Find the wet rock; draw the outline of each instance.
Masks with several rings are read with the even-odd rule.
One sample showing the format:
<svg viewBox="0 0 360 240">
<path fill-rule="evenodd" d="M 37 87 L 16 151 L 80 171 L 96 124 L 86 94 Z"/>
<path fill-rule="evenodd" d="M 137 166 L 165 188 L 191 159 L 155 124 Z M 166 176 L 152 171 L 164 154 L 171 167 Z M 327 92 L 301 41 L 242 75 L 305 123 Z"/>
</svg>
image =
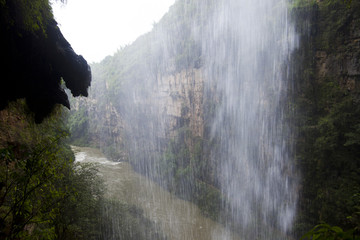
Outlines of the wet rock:
<svg viewBox="0 0 360 240">
<path fill-rule="evenodd" d="M 46 25 L 42 25 L 32 28 L 27 27 L 27 21 L 21 18 L 25 13 L 21 10 L 21 3 L 10 1 L 0 7 L 1 16 L 0 21 L 0 45 L 2 48 L 0 71 L 1 71 L 0 106 L 0 110 L 4 109 L 10 101 L 22 98 L 25 98 L 30 109 L 35 115 L 35 121 L 40 122 L 50 114 L 55 104 L 61 104 L 70 109 L 69 101 L 64 89 L 64 82 L 71 91 L 74 96 L 88 96 L 87 90 L 90 85 L 91 79 L 91 73 L 90 68 L 85 59 L 81 56 L 76 54 L 62 34 L 55 20 L 45 17 L 43 13 L 38 16 Z"/>
</svg>

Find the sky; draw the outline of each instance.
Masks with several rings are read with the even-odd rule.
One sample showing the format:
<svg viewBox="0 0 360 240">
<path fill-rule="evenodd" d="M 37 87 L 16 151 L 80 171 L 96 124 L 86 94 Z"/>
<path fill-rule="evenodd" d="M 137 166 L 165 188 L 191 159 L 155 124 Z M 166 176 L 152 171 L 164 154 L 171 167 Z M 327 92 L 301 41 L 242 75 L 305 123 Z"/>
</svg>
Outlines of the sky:
<svg viewBox="0 0 360 240">
<path fill-rule="evenodd" d="M 161 18 L 168 10 L 175 0 L 67 0 L 65 5 L 59 1 L 52 0 L 53 13 L 63 34 L 77 54 L 83 55 L 88 63 L 99 62 L 107 56 L 113 54 L 121 47 L 132 43 L 138 37 L 150 31 L 154 23 L 158 22 Z"/>
</svg>

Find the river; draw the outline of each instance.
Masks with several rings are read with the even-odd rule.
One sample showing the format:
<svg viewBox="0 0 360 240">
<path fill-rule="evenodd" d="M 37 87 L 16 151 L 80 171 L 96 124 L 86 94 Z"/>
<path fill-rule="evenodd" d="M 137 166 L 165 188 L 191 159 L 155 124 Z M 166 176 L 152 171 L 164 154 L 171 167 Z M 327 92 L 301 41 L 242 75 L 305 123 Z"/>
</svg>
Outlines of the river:
<svg viewBox="0 0 360 240">
<path fill-rule="evenodd" d="M 104 180 L 106 187 L 106 198 L 111 199 L 115 199 L 121 202 L 134 205 L 144 210 L 144 216 L 156 224 L 169 240 L 221 240 L 236 240 L 241 238 L 226 229 L 221 225 L 202 215 L 198 207 L 190 202 L 178 198 L 158 185 L 154 182 L 139 174 L 134 172 L 130 164 L 126 162 L 114 162 L 110 161 L 98 150 L 93 148 L 79 147 L 72 146 L 77 162 L 91 162 L 99 164 L 99 172 Z"/>
</svg>

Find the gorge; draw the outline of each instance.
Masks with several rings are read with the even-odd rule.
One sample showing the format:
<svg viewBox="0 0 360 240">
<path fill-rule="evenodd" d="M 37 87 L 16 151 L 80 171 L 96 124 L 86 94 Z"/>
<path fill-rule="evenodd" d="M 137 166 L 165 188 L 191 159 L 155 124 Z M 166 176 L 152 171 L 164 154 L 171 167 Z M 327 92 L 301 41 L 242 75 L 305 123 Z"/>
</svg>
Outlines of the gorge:
<svg viewBox="0 0 360 240">
<path fill-rule="evenodd" d="M 89 226 L 97 232 L 82 238 L 78 233 L 84 226 L 65 228 L 61 220 L 55 228 L 57 236 L 73 236 L 77 239 L 297 239 L 321 222 L 338 227 L 354 239 L 359 239 L 360 174 L 359 161 L 360 127 L 359 89 L 360 71 L 360 2 L 336 0 L 309 1 L 305 0 L 268 0 L 264 1 L 226 0 L 178 0 L 158 23 L 154 24 L 153 30 L 100 62 L 91 64 L 92 80 L 88 98 L 70 98 L 71 108 L 70 113 L 57 115 L 65 121 L 38 132 L 63 133 L 56 128 L 64 123 L 69 128 L 71 145 L 97 148 L 112 162 L 100 163 L 104 157 L 97 158 L 98 175 L 105 179 L 105 199 L 92 202 L 95 216 L 100 222 L 91 220 Z M 0 114 L 3 133 L 0 139 L 0 146 L 30 138 L 14 134 L 16 128 L 24 130 L 28 119 L 17 117 L 16 109 Z M 3 166 L 8 166 L 9 150 L 2 152 Z M 194 229 L 182 234 L 180 230 L 189 221 Z M 73 147 L 79 161 L 79 152 L 94 151 Z M 97 194 L 97 179 L 92 190 Z M 83 171 L 93 175 L 91 168 Z M 329 234 L 337 234 L 330 227 Z M 20 153 L 20 147 L 11 147 Z M 167 211 L 157 210 L 163 206 Z"/>
</svg>

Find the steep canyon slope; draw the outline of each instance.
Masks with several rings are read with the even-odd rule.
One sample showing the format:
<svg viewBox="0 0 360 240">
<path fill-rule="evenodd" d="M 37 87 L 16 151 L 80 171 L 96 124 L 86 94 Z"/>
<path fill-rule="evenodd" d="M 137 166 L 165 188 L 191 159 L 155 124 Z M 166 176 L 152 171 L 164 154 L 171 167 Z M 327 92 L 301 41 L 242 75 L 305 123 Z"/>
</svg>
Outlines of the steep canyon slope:
<svg viewBox="0 0 360 240">
<path fill-rule="evenodd" d="M 294 83 L 293 87 L 294 107 L 294 119 L 297 124 L 296 148 L 297 154 L 297 161 L 302 173 L 300 191 L 299 216 L 298 227 L 303 231 L 320 222 L 325 222 L 343 227 L 344 229 L 359 227 L 359 216 L 356 210 L 359 206 L 359 163 L 359 119 L 360 41 L 359 25 L 360 21 L 359 9 L 360 5 L 359 1 L 353 1 L 347 5 L 340 1 L 319 1 L 298 8 L 295 13 L 298 31 L 302 33 L 299 48 L 293 55 Z"/>
</svg>

